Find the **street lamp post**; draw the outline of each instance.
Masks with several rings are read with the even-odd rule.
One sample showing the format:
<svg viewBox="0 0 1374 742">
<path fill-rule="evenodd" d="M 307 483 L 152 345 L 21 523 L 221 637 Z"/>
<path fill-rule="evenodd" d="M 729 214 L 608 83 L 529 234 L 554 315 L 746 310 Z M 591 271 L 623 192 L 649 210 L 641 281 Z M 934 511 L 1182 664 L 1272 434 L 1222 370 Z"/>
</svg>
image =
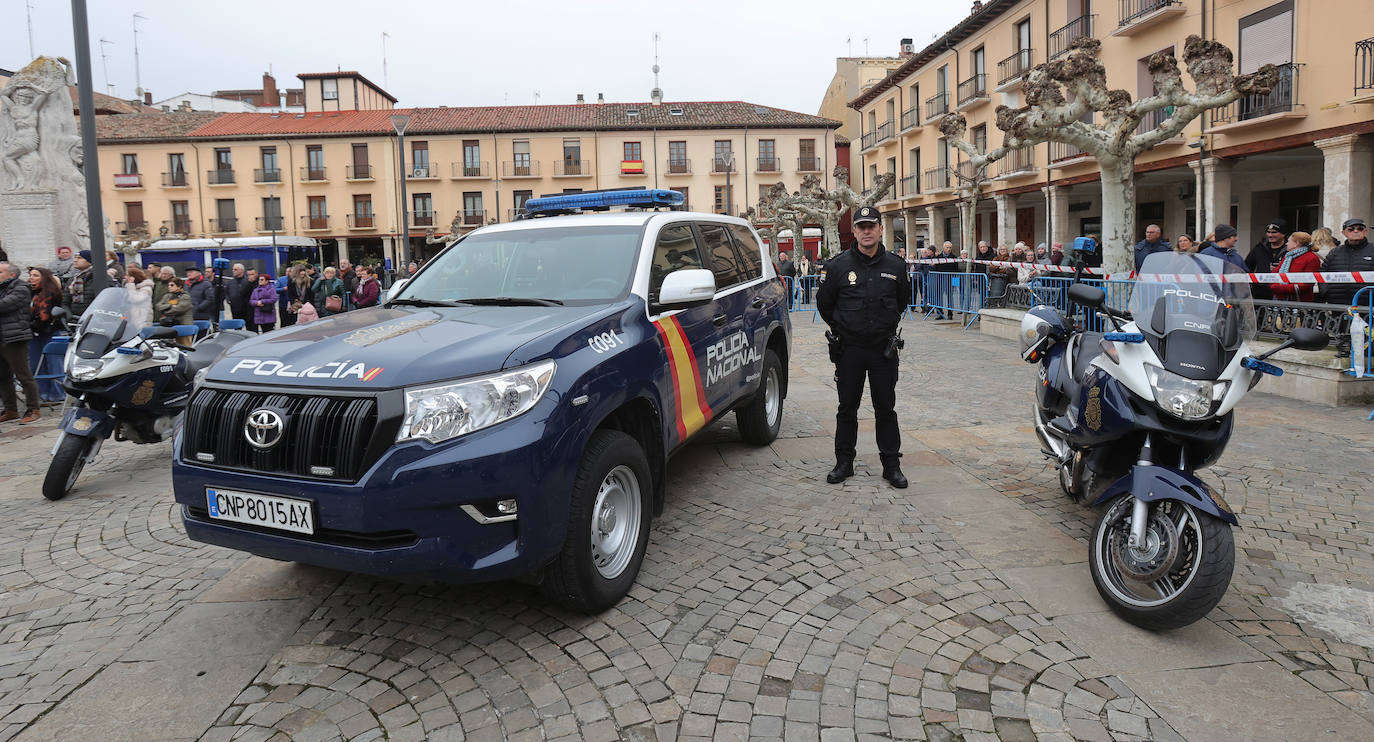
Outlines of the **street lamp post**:
<svg viewBox="0 0 1374 742">
<path fill-rule="evenodd" d="M 282 274 L 276 238 L 277 223 L 281 218 L 281 211 L 279 202 L 275 197 L 276 183 L 267 185 L 269 203 L 275 207 L 274 212 L 268 214 L 269 227 L 271 231 L 271 251 L 274 276 L 278 277 Z"/>
<path fill-rule="evenodd" d="M 400 200 L 401 218 L 402 251 L 400 256 L 403 265 L 408 266 L 411 260 L 408 230 L 408 209 L 406 187 L 404 145 L 404 133 L 410 121 L 410 115 L 396 114 L 389 118 L 398 136 L 398 146 L 400 161 L 400 178 L 401 196 Z"/>
<path fill-rule="evenodd" d="M 726 184 L 726 189 L 724 211 L 725 215 L 731 215 L 733 203 L 733 194 L 731 186 L 731 171 L 733 170 L 735 159 L 733 152 L 729 152 L 722 160 L 723 167 L 725 168 Z"/>
</svg>

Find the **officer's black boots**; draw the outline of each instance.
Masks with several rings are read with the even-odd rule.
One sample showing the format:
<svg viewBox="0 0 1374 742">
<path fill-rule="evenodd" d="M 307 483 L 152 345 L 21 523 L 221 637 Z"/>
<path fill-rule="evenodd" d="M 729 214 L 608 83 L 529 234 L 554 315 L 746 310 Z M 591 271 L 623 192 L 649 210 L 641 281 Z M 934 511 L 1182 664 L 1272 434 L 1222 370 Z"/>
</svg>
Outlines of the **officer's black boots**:
<svg viewBox="0 0 1374 742">
<path fill-rule="evenodd" d="M 908 485 L 908 481 L 902 472 L 898 464 L 894 463 L 884 466 L 882 477 L 886 480 L 894 487 L 900 489 L 905 489 Z"/>
<path fill-rule="evenodd" d="M 837 484 L 854 475 L 853 465 L 852 461 L 837 461 L 836 465 L 828 474 L 826 478 L 827 482 L 831 484 Z"/>
</svg>

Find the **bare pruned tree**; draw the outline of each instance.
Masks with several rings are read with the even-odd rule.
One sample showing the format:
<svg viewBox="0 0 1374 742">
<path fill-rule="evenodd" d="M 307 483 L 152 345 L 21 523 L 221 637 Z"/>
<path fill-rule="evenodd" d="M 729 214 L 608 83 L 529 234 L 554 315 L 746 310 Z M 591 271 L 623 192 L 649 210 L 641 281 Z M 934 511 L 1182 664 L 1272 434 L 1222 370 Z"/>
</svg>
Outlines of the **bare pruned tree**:
<svg viewBox="0 0 1374 742">
<path fill-rule="evenodd" d="M 834 169 L 836 187 L 826 191 L 815 174 L 803 178 L 800 191 L 789 194 L 781 184 L 775 184 L 752 217 L 756 226 L 761 223 L 773 223 L 775 227 L 788 226 L 795 236 L 794 245 L 800 247 L 803 226 L 809 223 L 820 224 L 823 237 L 820 252 L 822 259 L 841 252 L 839 232 L 840 218 L 847 209 L 872 205 L 883 198 L 891 191 L 895 181 L 895 174 L 887 173 L 879 174 L 870 187 L 861 192 L 854 191 L 846 181 L 848 176 L 848 169 L 841 166 Z"/>
</svg>

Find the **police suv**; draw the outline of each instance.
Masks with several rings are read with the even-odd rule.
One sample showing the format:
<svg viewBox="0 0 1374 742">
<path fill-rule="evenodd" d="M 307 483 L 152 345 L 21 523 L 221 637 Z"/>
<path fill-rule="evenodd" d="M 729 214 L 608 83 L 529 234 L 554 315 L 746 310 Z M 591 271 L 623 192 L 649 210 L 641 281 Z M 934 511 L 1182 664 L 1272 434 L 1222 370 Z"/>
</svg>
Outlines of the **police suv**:
<svg viewBox="0 0 1374 742">
<path fill-rule="evenodd" d="M 456 582 L 517 578 L 539 580 L 551 597 L 572 608 L 595 613 L 614 604 L 629 591 L 645 554 L 651 516 L 664 510 L 666 460 L 709 423 L 733 410 L 743 439 L 765 445 L 777 436 L 786 392 L 791 329 L 784 287 L 758 237 L 743 219 L 678 211 L 679 192 L 642 189 L 552 196 L 528 201 L 525 212 L 540 217 L 477 229 L 443 251 L 379 306 L 288 328 L 238 344 L 206 372 L 189 404 L 174 453 L 173 486 L 189 538 L 279 559 L 383 576 Z"/>
</svg>

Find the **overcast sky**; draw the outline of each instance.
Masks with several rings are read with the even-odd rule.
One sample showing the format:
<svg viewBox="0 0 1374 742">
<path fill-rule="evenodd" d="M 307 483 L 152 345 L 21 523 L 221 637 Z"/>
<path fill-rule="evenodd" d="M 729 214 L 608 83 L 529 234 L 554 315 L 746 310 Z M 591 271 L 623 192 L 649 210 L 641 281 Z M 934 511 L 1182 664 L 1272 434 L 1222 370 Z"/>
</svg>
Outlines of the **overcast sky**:
<svg viewBox="0 0 1374 742">
<path fill-rule="evenodd" d="M 182 93 L 257 87 L 269 66 L 282 88 L 299 86 L 296 73 L 355 69 L 398 98 L 401 106 L 531 104 L 570 103 L 580 91 L 592 102 L 601 91 L 608 101 L 645 101 L 653 84 L 653 32 L 659 32 L 660 84 L 667 100 L 742 100 L 815 114 L 835 69 L 835 57 L 849 55 L 896 56 L 901 37 L 913 37 L 918 50 L 970 12 L 968 0 L 839 3 L 804 0 L 693 0 L 659 3 L 611 1 L 413 2 L 262 0 L 88 0 L 93 77 L 98 92 L 106 91 L 101 49 L 105 50 L 109 81 L 118 97 L 133 98 L 135 85 L 133 14 L 140 13 L 138 44 L 142 85 L 158 100 Z M 17 70 L 30 61 L 25 5 L 30 5 L 35 53 L 74 58 L 70 1 L 59 0 L 0 0 L 0 68 Z M 381 32 L 389 33 L 384 76 Z"/>
</svg>

